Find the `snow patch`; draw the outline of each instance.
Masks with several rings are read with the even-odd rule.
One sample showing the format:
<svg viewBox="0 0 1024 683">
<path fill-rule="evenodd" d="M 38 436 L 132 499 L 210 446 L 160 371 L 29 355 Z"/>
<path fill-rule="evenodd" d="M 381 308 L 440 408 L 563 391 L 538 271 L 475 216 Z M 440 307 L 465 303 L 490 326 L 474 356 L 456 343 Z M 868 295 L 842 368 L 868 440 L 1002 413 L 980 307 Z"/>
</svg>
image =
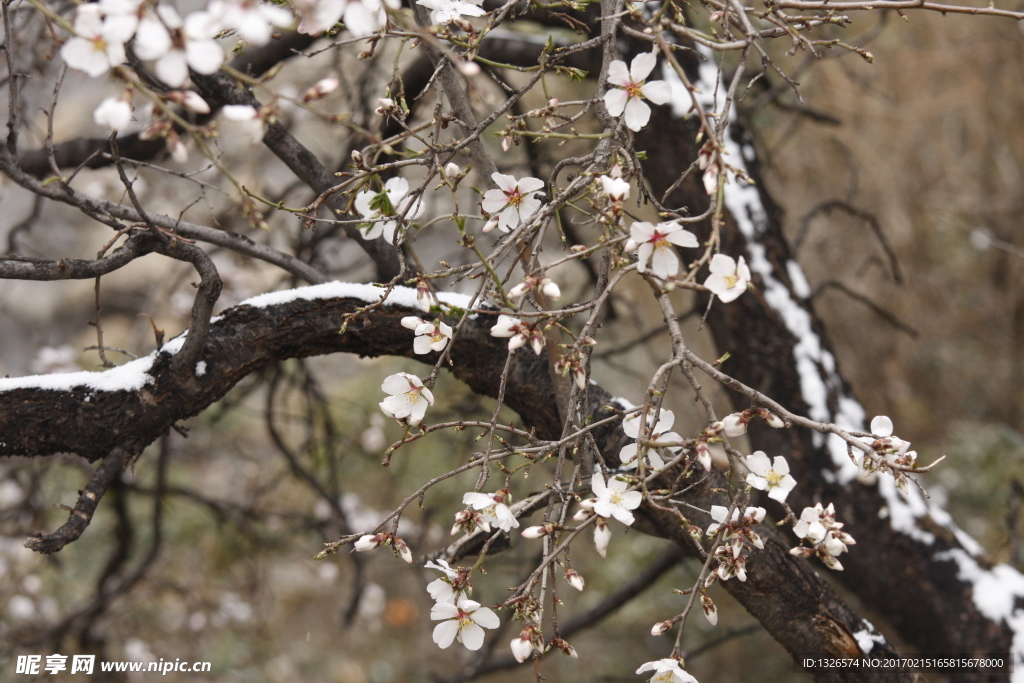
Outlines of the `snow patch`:
<svg viewBox="0 0 1024 683">
<path fill-rule="evenodd" d="M 886 641 L 885 637 L 879 633 L 871 623 L 866 619 L 862 619 L 865 628 L 853 634 L 858 646 L 863 654 L 869 654 L 873 649 L 876 644 L 880 645 L 884 645 Z"/>
<path fill-rule="evenodd" d="M 96 372 L 87 371 L 26 376 L 15 378 L 0 378 L 0 392 L 21 389 L 33 389 L 69 391 L 79 388 L 95 391 L 113 392 L 118 391 L 136 391 L 153 382 L 153 378 L 149 373 L 159 354 L 174 355 L 180 351 L 187 336 L 187 331 L 165 343 L 159 350 L 147 356 L 104 371 Z M 373 285 L 337 282 L 323 284 L 263 294 L 249 299 L 240 304 L 259 308 L 287 303 L 296 300 L 310 300 L 334 298 L 351 298 L 371 303 L 380 302 L 385 289 Z M 407 287 L 395 287 L 385 299 L 384 305 L 416 308 L 416 289 Z M 470 308 L 471 297 L 459 293 L 439 292 L 436 296 L 441 303 L 460 308 Z M 205 374 L 206 364 L 202 360 L 195 367 L 196 377 Z M 212 323 L 221 320 L 219 316 L 212 319 Z"/>
<path fill-rule="evenodd" d="M 262 294 L 243 301 L 238 305 L 260 308 L 288 303 L 297 300 L 314 300 L 336 298 L 348 298 L 360 300 L 369 303 L 379 303 L 387 289 L 369 284 L 334 282 L 320 284 Z M 400 286 L 392 289 L 384 301 L 384 305 L 401 306 L 417 308 L 416 289 Z M 471 297 L 463 294 L 447 292 L 437 292 L 437 298 L 441 303 L 465 309 L 470 307 Z"/>
</svg>

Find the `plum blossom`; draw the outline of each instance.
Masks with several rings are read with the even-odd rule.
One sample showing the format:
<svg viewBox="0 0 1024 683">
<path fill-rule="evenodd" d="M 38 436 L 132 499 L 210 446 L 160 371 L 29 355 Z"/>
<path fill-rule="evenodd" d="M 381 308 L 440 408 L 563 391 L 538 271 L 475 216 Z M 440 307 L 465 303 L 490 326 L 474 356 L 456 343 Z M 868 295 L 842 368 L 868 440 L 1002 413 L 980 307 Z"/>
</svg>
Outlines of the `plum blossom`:
<svg viewBox="0 0 1024 683">
<path fill-rule="evenodd" d="M 518 663 L 522 663 L 532 655 L 535 649 L 540 650 L 543 645 L 543 640 L 540 631 L 536 625 L 530 624 L 523 629 L 518 637 L 511 641 L 511 648 L 514 656 Z"/>
<path fill-rule="evenodd" d="M 423 213 L 424 207 L 422 201 L 409 196 L 409 183 L 405 178 L 393 177 L 385 182 L 382 192 L 367 190 L 359 193 L 355 200 L 356 211 L 364 218 L 371 222 L 359 227 L 364 240 L 372 240 L 382 236 L 393 245 L 401 216 L 410 221 L 416 219 Z"/>
<path fill-rule="evenodd" d="M 418 425 L 424 416 L 428 405 L 433 405 L 434 399 L 431 391 L 423 385 L 422 381 L 417 377 L 408 373 L 402 372 L 388 376 L 381 385 L 381 389 L 390 395 L 379 403 L 381 410 L 387 415 L 400 420 L 406 419 L 409 425 L 414 426 Z"/>
<path fill-rule="evenodd" d="M 132 107 L 130 103 L 121 98 L 106 98 L 94 111 L 93 116 L 94 120 L 97 124 L 108 128 L 115 132 L 122 130 L 130 124 L 132 115 Z"/>
<path fill-rule="evenodd" d="M 460 582 L 465 583 L 457 569 L 453 569 L 445 560 L 439 559 L 436 563 L 428 561 L 424 568 L 440 570 L 445 576 L 436 579 L 428 584 L 426 588 L 431 598 L 437 602 L 444 602 L 455 604 L 458 600 L 465 586 L 455 587 Z"/>
<path fill-rule="evenodd" d="M 653 413 L 648 413 L 647 418 L 650 440 L 667 442 L 674 441 L 681 441 L 682 437 L 677 433 L 670 431 L 674 421 L 674 413 L 669 410 L 661 409 L 657 420 L 653 419 Z M 634 439 L 639 439 L 641 416 L 638 412 L 623 419 L 622 427 L 626 435 Z M 623 447 L 619 454 L 621 462 L 639 467 L 638 444 L 634 442 Z M 665 463 L 655 448 L 649 448 L 646 454 L 651 470 L 655 471 L 664 469 Z M 678 446 L 665 447 L 671 453 L 678 453 L 682 448 Z"/>
<path fill-rule="evenodd" d="M 265 117 L 261 115 L 261 111 L 249 105 L 225 105 L 221 110 L 224 118 L 235 123 L 240 133 L 253 144 L 259 144 L 262 140 L 265 132 L 266 124 Z"/>
<path fill-rule="evenodd" d="M 436 626 L 433 632 L 433 640 L 442 650 L 448 647 L 457 639 L 473 652 L 482 646 L 485 634 L 482 628 L 495 629 L 500 625 L 500 620 L 491 609 L 482 606 L 477 602 L 464 598 L 456 604 L 437 602 L 431 610 L 431 620 L 445 620 Z"/>
<path fill-rule="evenodd" d="M 672 658 L 667 658 L 659 660 L 648 662 L 642 665 L 637 669 L 636 673 L 639 674 L 650 671 L 654 671 L 655 675 L 648 679 L 648 683 L 698 683 L 697 679 L 682 669 L 680 660 Z"/>
<path fill-rule="evenodd" d="M 624 61 L 616 60 L 611 63 L 608 74 L 608 83 L 613 86 L 604 95 L 605 106 L 610 116 L 617 117 L 625 113 L 625 122 L 628 128 L 634 131 L 640 131 L 650 120 L 651 108 L 642 100 L 647 99 L 656 104 L 666 104 L 671 98 L 671 89 L 667 82 L 659 80 L 645 83 L 645 79 L 650 75 L 657 62 L 656 54 L 652 52 L 637 55 L 632 61 L 628 70 Z"/>
<path fill-rule="evenodd" d="M 502 314 L 498 316 L 498 321 L 491 329 L 491 335 L 497 337 L 511 337 L 508 346 L 509 351 L 513 351 L 529 342 L 537 356 L 541 353 L 544 347 L 544 338 L 540 330 L 514 317 Z"/>
<path fill-rule="evenodd" d="M 417 3 L 431 10 L 431 19 L 435 24 L 446 25 L 464 16 L 483 17 L 487 12 L 480 5 L 481 0 L 443 0 L 417 0 Z"/>
<path fill-rule="evenodd" d="M 537 278 L 539 277 L 528 276 L 524 281 L 518 284 L 511 289 L 507 295 L 511 298 L 517 298 L 534 289 L 538 289 L 544 294 L 552 299 L 558 300 L 561 296 L 561 291 L 557 284 L 549 278 L 545 277 Z"/>
<path fill-rule="evenodd" d="M 255 45 L 262 45 L 270 40 L 274 27 L 282 28 L 291 26 L 294 20 L 292 14 L 284 8 L 261 0 L 213 0 L 208 7 L 209 12 L 218 26 L 227 29 L 233 29 L 244 40 Z"/>
<path fill-rule="evenodd" d="M 724 303 L 728 303 L 736 299 L 745 292 L 751 279 L 751 273 L 743 257 L 740 256 L 738 262 L 729 256 L 720 253 L 713 256 L 709 265 L 711 275 L 704 281 L 704 286 L 717 296 Z"/>
<path fill-rule="evenodd" d="M 488 190 L 484 195 L 481 206 L 483 210 L 489 214 L 498 214 L 498 222 L 496 227 L 507 233 L 524 222 L 541 207 L 542 203 L 535 194 L 543 188 L 544 182 L 536 178 L 525 177 L 517 181 L 513 176 L 494 172 L 492 178 L 499 188 Z"/>
<path fill-rule="evenodd" d="M 439 352 L 444 350 L 452 336 L 453 329 L 448 325 L 440 321 L 427 322 L 415 316 L 402 317 L 401 323 L 403 327 L 414 330 L 416 336 L 414 340 L 414 354 L 425 354 L 435 351 Z"/>
<path fill-rule="evenodd" d="M 332 0 L 293 0 L 292 4 L 300 20 L 297 31 L 309 35 L 318 36 L 331 29 L 341 20 L 353 35 L 359 37 L 376 33 L 385 27 L 387 23 L 386 8 L 397 9 L 401 6 L 399 0 Z"/>
<path fill-rule="evenodd" d="M 795 486 L 797 482 L 789 473 L 789 465 L 783 456 L 776 456 L 773 463 L 763 451 L 757 451 L 744 459 L 751 472 L 746 477 L 746 483 L 760 490 L 767 491 L 769 497 L 783 503 L 790 492 Z"/>
<path fill-rule="evenodd" d="M 619 176 L 607 175 L 598 176 L 602 191 L 612 202 L 620 204 L 629 197 L 630 191 L 630 183 Z"/>
<path fill-rule="evenodd" d="M 61 54 L 68 66 L 85 72 L 94 78 L 127 61 L 124 44 L 130 35 L 126 37 L 114 26 L 107 26 L 101 18 L 101 10 L 96 4 L 81 4 L 76 9 L 76 16 L 73 26 L 76 36 L 70 39 L 61 49 Z"/>
<path fill-rule="evenodd" d="M 672 245 L 693 248 L 699 246 L 695 235 L 674 222 L 666 222 L 655 225 L 648 222 L 634 222 L 631 227 L 631 237 L 629 246 L 638 245 L 638 272 L 646 272 L 649 266 L 654 275 L 662 279 L 667 279 L 678 272 L 679 260 Z"/>
<path fill-rule="evenodd" d="M 606 557 L 607 548 L 611 539 L 611 531 L 604 518 L 598 517 L 595 523 L 594 539 L 596 551 L 603 557 Z"/>
<path fill-rule="evenodd" d="M 842 553 L 848 550 L 847 546 L 857 544 L 852 536 L 841 529 L 845 525 L 836 521 L 834 507 L 831 503 L 825 508 L 820 502 L 813 507 L 804 508 L 799 519 L 794 526 L 794 533 L 800 538 L 810 543 L 811 547 L 802 546 L 791 549 L 790 553 L 797 556 L 808 557 L 815 555 L 827 566 L 833 570 L 842 571 L 843 567 L 836 558 Z"/>
<path fill-rule="evenodd" d="M 157 60 L 154 66 L 157 77 L 172 87 L 181 87 L 188 79 L 189 67 L 202 74 L 214 74 L 223 64 L 224 54 L 219 44 L 213 39 L 218 31 L 214 17 L 209 12 L 192 12 L 183 21 L 176 11 L 168 5 L 157 5 L 158 21 L 152 18 L 140 21 L 134 47 L 136 55 L 142 60 Z"/>
<path fill-rule="evenodd" d="M 642 501 L 642 493 L 638 491 L 627 491 L 628 483 L 620 478 L 613 478 L 606 484 L 604 479 L 600 473 L 596 472 L 592 475 L 591 488 L 596 498 L 593 504 L 593 512 L 600 517 L 606 518 L 614 517 L 627 526 L 633 524 L 634 516 L 630 511 L 638 507 Z"/>
<path fill-rule="evenodd" d="M 728 507 L 713 505 L 709 513 L 714 521 L 707 529 L 707 537 L 713 537 L 723 526 L 722 543 L 732 542 L 733 556 L 738 556 L 743 546 L 743 541 L 747 541 L 753 546 L 759 549 L 763 549 L 763 543 L 758 535 L 750 527 L 762 522 L 766 514 L 766 509 L 759 507 L 746 507 L 741 518 L 739 508 L 733 510 L 732 515 L 728 516 Z"/>
<path fill-rule="evenodd" d="M 463 503 L 482 513 L 484 521 L 487 525 L 492 524 L 502 530 L 508 532 L 512 527 L 517 528 L 521 525 L 506 503 L 506 498 L 509 494 L 508 489 L 502 489 L 492 494 L 473 492 L 464 493 Z"/>
<path fill-rule="evenodd" d="M 321 100 L 339 87 L 340 83 L 337 78 L 329 77 L 318 81 L 303 94 L 303 102 L 309 102 Z"/>
</svg>

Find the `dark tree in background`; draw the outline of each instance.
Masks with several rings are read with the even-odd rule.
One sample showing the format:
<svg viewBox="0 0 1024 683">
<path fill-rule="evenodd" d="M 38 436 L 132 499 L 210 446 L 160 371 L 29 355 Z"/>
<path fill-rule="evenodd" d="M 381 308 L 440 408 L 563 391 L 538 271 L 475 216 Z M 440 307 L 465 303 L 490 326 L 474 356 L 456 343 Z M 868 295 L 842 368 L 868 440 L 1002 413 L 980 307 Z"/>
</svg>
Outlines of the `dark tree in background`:
<svg viewBox="0 0 1024 683">
<path fill-rule="evenodd" d="M 210 660 L 209 680 L 619 680 L 635 671 L 654 680 L 1008 680 L 1024 641 L 1024 587 L 1018 550 L 1024 319 L 1020 240 L 1019 11 L 914 0 L 492 3 L 305 0 L 279 4 L 219 0 L 206 7 L 150 3 L 3 1 L 7 137 L 0 149 L 1 218 L 0 395 L 0 666 L 30 654 L 95 654 L 99 660 Z M 1002 657 L 996 667 L 850 666 L 850 660 L 902 656 Z M 848 665 L 793 669 L 809 657 Z"/>
</svg>

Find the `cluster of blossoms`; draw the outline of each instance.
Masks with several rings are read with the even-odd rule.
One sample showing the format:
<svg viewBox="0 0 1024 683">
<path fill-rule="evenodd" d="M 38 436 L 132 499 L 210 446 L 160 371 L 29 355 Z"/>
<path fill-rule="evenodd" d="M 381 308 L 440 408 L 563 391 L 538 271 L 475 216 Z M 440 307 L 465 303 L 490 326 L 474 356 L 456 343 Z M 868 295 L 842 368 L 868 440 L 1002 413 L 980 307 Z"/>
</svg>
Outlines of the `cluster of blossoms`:
<svg viewBox="0 0 1024 683">
<path fill-rule="evenodd" d="M 667 221 L 655 224 L 647 221 L 636 221 L 631 224 L 629 238 L 623 248 L 625 253 L 637 252 L 637 272 L 649 273 L 662 280 L 669 280 L 678 274 L 680 263 L 675 247 L 696 248 L 700 245 L 695 235 L 681 226 L 677 221 Z M 724 303 L 732 302 L 746 291 L 752 278 L 750 269 L 741 255 L 738 260 L 723 254 L 714 254 L 709 264 L 709 274 L 703 285 Z M 596 180 L 600 187 L 600 195 L 607 200 L 606 208 L 609 215 L 617 222 L 623 214 L 623 203 L 630 195 L 630 184 L 622 176 L 621 168 L 616 163 L 607 175 L 596 176 Z M 646 105 L 636 99 L 637 104 L 647 109 Z"/>
<path fill-rule="evenodd" d="M 489 608 L 482 607 L 480 603 L 469 599 L 468 594 L 471 589 L 469 582 L 469 570 L 461 567 L 452 569 L 445 560 L 439 559 L 437 563 L 427 561 L 425 568 L 442 571 L 442 576 L 427 585 L 428 592 L 435 603 L 431 610 L 431 619 L 440 622 L 433 630 L 433 641 L 442 649 L 446 649 L 457 640 L 469 650 L 474 651 L 482 647 L 485 635 L 484 629 L 497 629 L 500 625 L 499 617 Z"/>
<path fill-rule="evenodd" d="M 409 195 L 409 183 L 405 178 L 393 177 L 385 182 L 384 186 L 380 192 L 369 190 L 362 191 L 355 197 L 355 210 L 368 222 L 359 226 L 363 240 L 372 240 L 382 236 L 390 243 L 395 245 L 395 239 L 401 220 L 410 221 L 421 216 L 425 208 L 422 201 Z"/>
<path fill-rule="evenodd" d="M 801 545 L 790 550 L 791 554 L 802 557 L 816 556 L 829 568 L 839 571 L 843 570 L 841 563 L 836 559 L 840 554 L 848 550 L 847 546 L 857 544 L 851 535 L 841 530 L 844 524 L 836 522 L 833 503 L 824 508 L 820 502 L 813 507 L 804 508 L 799 519 L 794 526 L 794 533 L 810 545 L 806 546 Z"/>
<path fill-rule="evenodd" d="M 463 497 L 463 503 L 469 507 L 456 515 L 456 523 L 451 532 L 453 536 L 460 531 L 471 532 L 478 527 L 489 533 L 493 526 L 505 532 L 520 526 L 519 521 L 508 505 L 511 498 L 511 491 L 505 488 L 492 493 L 467 492 Z"/>
<path fill-rule="evenodd" d="M 491 335 L 497 337 L 509 337 L 508 350 L 512 351 L 529 343 L 537 356 L 544 350 L 544 335 L 537 326 L 528 324 L 517 318 L 503 314 L 498 316 L 498 321 L 491 329 Z"/>
<path fill-rule="evenodd" d="M 670 431 L 675 419 L 673 411 L 660 409 L 656 420 L 652 412 L 647 414 L 647 438 L 655 442 L 677 442 L 682 441 L 682 437 L 677 433 Z M 639 445 L 635 442 L 622 447 L 619 454 L 620 459 L 623 464 L 639 468 Z M 641 416 L 638 412 L 623 419 L 622 428 L 626 435 L 634 439 L 640 438 Z M 646 466 L 651 471 L 658 471 L 665 468 L 666 463 L 659 453 L 660 448 L 650 447 L 646 451 Z M 681 451 L 681 446 L 665 446 L 664 450 L 674 455 Z"/>
<path fill-rule="evenodd" d="M 747 557 L 741 553 L 748 546 L 763 550 L 763 542 L 751 527 L 762 522 L 767 510 L 759 507 L 747 507 L 742 513 L 737 507 L 730 516 L 728 508 L 721 506 L 712 506 L 710 513 L 714 522 L 707 528 L 707 536 L 712 537 L 721 530 L 721 543 L 714 553 L 719 565 L 708 577 L 705 583 L 705 589 L 717 580 L 726 581 L 734 576 L 741 581 L 746 581 L 745 563 Z M 712 623 L 717 623 L 717 613 L 709 599 L 705 595 L 702 601 L 706 615 Z"/>
<path fill-rule="evenodd" d="M 909 489 L 909 480 L 904 472 L 900 468 L 912 468 L 916 466 L 917 452 L 909 449 L 911 443 L 893 435 L 893 423 L 887 416 L 877 416 L 871 421 L 870 432 L 878 437 L 871 442 L 871 448 L 885 460 L 882 464 L 868 457 L 863 457 L 861 463 L 863 471 L 867 476 L 872 476 L 876 470 L 888 469 L 894 479 L 897 488 L 906 494 Z"/>
</svg>

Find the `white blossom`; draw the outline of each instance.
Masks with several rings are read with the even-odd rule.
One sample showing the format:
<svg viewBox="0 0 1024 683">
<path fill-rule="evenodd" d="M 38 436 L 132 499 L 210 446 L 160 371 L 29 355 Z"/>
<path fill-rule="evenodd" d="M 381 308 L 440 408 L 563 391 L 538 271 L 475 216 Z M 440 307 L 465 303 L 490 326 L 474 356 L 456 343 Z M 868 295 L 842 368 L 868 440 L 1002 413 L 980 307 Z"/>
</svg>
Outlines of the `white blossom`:
<svg viewBox="0 0 1024 683">
<path fill-rule="evenodd" d="M 525 636 L 521 635 L 511 641 L 510 645 L 513 655 L 517 662 L 522 663 L 531 656 L 534 650 L 534 646 L 529 635 Z"/>
<path fill-rule="evenodd" d="M 500 625 L 500 620 L 491 609 L 482 606 L 477 602 L 464 598 L 456 604 L 441 602 L 436 603 L 431 610 L 431 620 L 445 620 L 436 626 L 433 632 L 433 640 L 442 649 L 446 649 L 457 639 L 473 652 L 482 646 L 485 634 L 482 628 L 495 629 Z"/>
<path fill-rule="evenodd" d="M 430 20 L 436 24 L 444 25 L 448 24 L 464 15 L 475 17 L 484 16 L 487 12 L 480 6 L 481 0 L 426 0 L 417 0 L 417 3 L 432 10 Z"/>
<path fill-rule="evenodd" d="M 94 120 L 97 124 L 110 129 L 115 132 L 122 130 L 130 124 L 132 115 L 132 107 L 130 103 L 121 98 L 106 98 L 94 111 L 93 116 Z"/>
<path fill-rule="evenodd" d="M 413 330 L 416 336 L 414 340 L 414 354 L 426 354 L 434 351 L 439 352 L 444 350 L 452 336 L 453 331 L 450 326 L 440 321 L 427 322 L 415 316 L 402 317 L 401 324 L 405 327 Z"/>
<path fill-rule="evenodd" d="M 603 192 L 608 198 L 614 202 L 622 202 L 629 197 L 630 191 L 630 183 L 620 177 L 615 177 L 608 175 L 603 175 L 598 177 Z"/>
<path fill-rule="evenodd" d="M 514 317 L 502 314 L 496 323 L 491 329 L 491 335 L 497 337 L 509 337 L 508 350 L 513 351 L 529 342 L 537 356 L 544 350 L 544 338 L 542 333 L 534 327 Z"/>
<path fill-rule="evenodd" d="M 207 9 L 217 25 L 224 29 L 233 29 L 243 40 L 256 45 L 262 45 L 270 40 L 274 27 L 284 28 L 292 25 L 294 20 L 292 14 L 284 8 L 261 0 L 213 0 Z"/>
<path fill-rule="evenodd" d="M 740 255 L 738 262 L 729 256 L 720 253 L 713 256 L 709 265 L 711 275 L 704 281 L 704 286 L 717 296 L 724 303 L 728 303 L 736 299 L 745 292 L 751 279 L 751 273 L 743 257 Z"/>
<path fill-rule="evenodd" d="M 658 278 L 667 279 L 678 272 L 679 260 L 672 245 L 693 248 L 699 246 L 695 235 L 674 222 L 666 222 L 655 225 L 648 222 L 634 222 L 631 227 L 631 240 L 638 245 L 638 272 L 646 272 L 649 268 Z"/>
<path fill-rule="evenodd" d="M 260 115 L 260 111 L 249 105 L 226 105 L 222 107 L 221 112 L 224 118 L 235 123 L 238 129 L 244 137 L 254 144 L 260 144 L 265 132 L 265 120 Z"/>
<path fill-rule="evenodd" d="M 61 55 L 69 67 L 83 71 L 93 77 L 100 76 L 116 66 L 123 64 L 126 60 L 124 43 L 127 38 L 122 38 L 121 33 L 114 27 L 108 27 L 101 18 L 99 6 L 92 4 L 81 4 L 76 9 L 76 16 L 73 26 L 76 36 L 70 39 L 61 49 Z"/>
<path fill-rule="evenodd" d="M 134 48 L 136 55 L 142 60 L 155 60 L 154 68 L 157 77 L 172 87 L 181 87 L 188 79 L 189 67 L 202 74 L 211 74 L 217 71 L 223 63 L 224 55 L 220 45 L 213 39 L 217 32 L 217 25 L 213 17 L 207 12 L 192 12 L 183 21 L 173 7 L 161 4 L 157 6 L 158 20 L 151 18 L 140 21 Z"/>
<path fill-rule="evenodd" d="M 624 61 L 616 60 L 610 64 L 607 82 L 614 87 L 608 89 L 604 96 L 605 107 L 611 116 L 617 117 L 625 113 L 625 120 L 627 127 L 634 131 L 640 131 L 650 120 L 651 108 L 644 102 L 644 98 L 656 104 L 666 104 L 671 98 L 671 89 L 667 82 L 659 80 L 644 83 L 658 62 L 654 52 L 638 54 L 632 61 L 628 70 Z"/>
<path fill-rule="evenodd" d="M 507 488 L 491 494 L 472 492 L 465 493 L 463 497 L 463 503 L 482 513 L 486 523 L 492 524 L 503 531 L 509 531 L 512 527 L 517 528 L 521 525 L 506 503 Z"/>
<path fill-rule="evenodd" d="M 677 433 L 670 431 L 674 421 L 674 414 L 671 410 L 660 409 L 657 420 L 653 419 L 653 412 L 649 412 L 647 416 L 649 439 L 655 441 L 681 441 L 682 437 Z M 640 413 L 635 413 L 623 419 L 622 427 L 626 435 L 634 439 L 640 438 Z M 619 454 L 622 463 L 639 467 L 638 455 L 639 448 L 636 442 L 622 447 Z M 652 471 L 657 471 L 665 468 L 665 463 L 655 448 L 649 448 L 647 452 L 647 459 Z M 681 450 L 681 446 L 668 446 L 667 450 L 672 453 L 677 453 Z"/>
<path fill-rule="evenodd" d="M 624 524 L 631 525 L 635 518 L 630 510 L 636 509 L 642 501 L 642 493 L 638 491 L 627 491 L 628 483 L 618 478 L 613 478 L 606 484 L 604 479 L 600 473 L 596 472 L 592 475 L 591 488 L 596 498 L 593 509 L 595 514 L 603 518 L 614 517 Z"/>
<path fill-rule="evenodd" d="M 789 465 L 783 456 L 776 456 L 773 463 L 763 451 L 757 451 L 744 459 L 751 472 L 746 477 L 746 483 L 757 489 L 767 491 L 769 497 L 784 503 L 790 491 L 795 487 L 797 482 L 789 473 Z"/>
<path fill-rule="evenodd" d="M 431 391 L 423 385 L 422 381 L 417 377 L 408 373 L 402 372 L 388 376 L 381 385 L 381 389 L 390 395 L 378 404 L 386 415 L 399 419 L 407 419 L 411 426 L 417 426 L 424 416 L 428 405 L 433 405 L 434 399 Z"/>
<path fill-rule="evenodd" d="M 606 551 L 611 539 L 611 531 L 604 518 L 598 517 L 595 522 L 594 539 L 596 550 L 602 557 L 606 557 Z"/>
<path fill-rule="evenodd" d="M 698 683 L 697 680 L 683 669 L 679 660 L 670 658 L 666 658 L 660 660 L 648 662 L 640 666 L 635 673 L 639 674 L 653 670 L 656 674 L 649 679 L 649 683 Z"/>
<path fill-rule="evenodd" d="M 365 36 L 378 32 L 387 25 L 386 8 L 397 9 L 401 6 L 399 0 L 333 0 L 293 0 L 292 4 L 300 18 L 297 32 L 317 36 L 334 27 L 342 19 L 346 28 L 355 36 Z"/>
<path fill-rule="evenodd" d="M 458 578 L 459 574 L 457 570 L 452 569 L 445 560 L 439 559 L 436 563 L 428 561 L 424 568 L 440 570 L 446 576 L 436 579 L 428 584 L 426 588 L 431 598 L 437 602 L 446 602 L 454 604 L 457 600 L 460 593 L 453 588 L 453 581 Z"/>
<path fill-rule="evenodd" d="M 379 192 L 368 190 L 359 193 L 355 200 L 355 208 L 362 217 L 372 222 L 359 226 L 364 240 L 372 240 L 382 236 L 393 245 L 400 219 L 413 220 L 422 215 L 424 208 L 422 201 L 409 196 L 409 182 L 403 177 L 393 177 L 385 182 L 383 190 Z"/>
<path fill-rule="evenodd" d="M 544 182 L 536 178 L 525 177 L 517 181 L 513 176 L 493 172 L 492 178 L 499 188 L 488 190 L 484 195 L 481 206 L 483 210 L 490 214 L 498 214 L 498 227 L 504 232 L 509 232 L 524 222 L 541 207 L 542 203 L 535 193 L 543 188 Z"/>
</svg>

